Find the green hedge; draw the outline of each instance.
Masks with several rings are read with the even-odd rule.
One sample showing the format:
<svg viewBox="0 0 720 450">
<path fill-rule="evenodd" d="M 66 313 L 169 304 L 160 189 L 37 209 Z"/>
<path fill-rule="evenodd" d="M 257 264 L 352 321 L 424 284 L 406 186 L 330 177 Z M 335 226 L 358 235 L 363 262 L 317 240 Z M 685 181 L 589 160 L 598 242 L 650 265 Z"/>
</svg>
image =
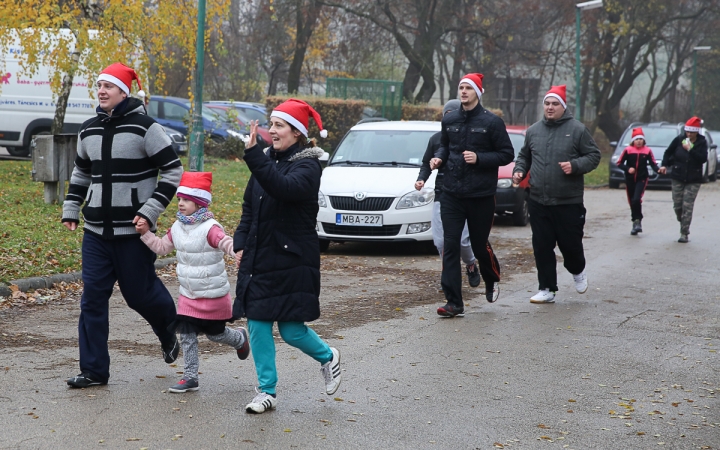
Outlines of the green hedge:
<svg viewBox="0 0 720 450">
<path fill-rule="evenodd" d="M 313 107 L 320 115 L 323 123 L 323 127 L 328 131 L 328 137 L 323 139 L 319 135 L 319 131 L 314 121 L 310 119 L 309 138 L 316 138 L 318 146 L 329 152 L 333 151 L 344 136 L 349 130 L 353 126 L 361 119 L 363 110 L 368 104 L 366 100 L 343 99 L 319 97 L 294 96 L 291 98 L 297 98 L 305 101 Z M 276 106 L 290 98 L 285 96 L 270 96 L 266 98 L 265 103 L 269 114 Z"/>
</svg>

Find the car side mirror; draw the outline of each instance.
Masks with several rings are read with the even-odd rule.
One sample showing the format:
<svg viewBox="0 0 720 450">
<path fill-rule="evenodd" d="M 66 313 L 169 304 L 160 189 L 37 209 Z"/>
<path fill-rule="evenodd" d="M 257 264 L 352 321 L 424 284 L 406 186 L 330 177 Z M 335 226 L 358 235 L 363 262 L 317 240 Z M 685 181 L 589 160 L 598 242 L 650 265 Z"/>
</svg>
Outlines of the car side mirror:
<svg viewBox="0 0 720 450">
<path fill-rule="evenodd" d="M 717 149 L 718 145 L 716 144 L 712 144 L 710 147 L 710 149 Z"/>
<path fill-rule="evenodd" d="M 323 152 L 322 156 L 319 157 L 319 159 L 320 163 L 323 168 L 326 167 L 329 160 L 330 154 L 327 152 Z"/>
<path fill-rule="evenodd" d="M 608 144 L 612 147 L 616 147 L 618 144 L 618 142 L 616 141 L 612 141 Z"/>
</svg>

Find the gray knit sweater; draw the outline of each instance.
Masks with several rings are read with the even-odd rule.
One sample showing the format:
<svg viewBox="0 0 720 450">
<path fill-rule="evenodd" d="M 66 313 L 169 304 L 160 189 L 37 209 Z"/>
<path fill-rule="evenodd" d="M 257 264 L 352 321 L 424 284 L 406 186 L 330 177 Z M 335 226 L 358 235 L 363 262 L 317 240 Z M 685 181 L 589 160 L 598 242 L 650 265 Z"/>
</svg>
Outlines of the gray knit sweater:
<svg viewBox="0 0 720 450">
<path fill-rule="evenodd" d="M 152 230 L 156 229 L 157 219 L 174 197 L 183 171 L 182 164 L 173 150 L 170 141 L 161 125 L 146 115 L 142 101 L 129 97 L 116 107 L 111 116 L 99 109 L 96 117 L 85 122 L 80 128 L 75 166 L 71 177 L 69 190 L 63 205 L 63 222 L 79 222 L 81 207 L 86 231 L 108 239 L 138 235 L 132 222 L 136 215 L 148 219 Z"/>
</svg>

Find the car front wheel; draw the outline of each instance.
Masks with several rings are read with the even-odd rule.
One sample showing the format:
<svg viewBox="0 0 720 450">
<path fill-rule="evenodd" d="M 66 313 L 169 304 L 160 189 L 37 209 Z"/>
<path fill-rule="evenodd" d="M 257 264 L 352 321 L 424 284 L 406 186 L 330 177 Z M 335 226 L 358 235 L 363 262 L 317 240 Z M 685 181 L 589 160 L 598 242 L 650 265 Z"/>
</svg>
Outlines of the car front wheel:
<svg viewBox="0 0 720 450">
<path fill-rule="evenodd" d="M 319 239 L 319 246 L 320 252 L 326 252 L 328 249 L 331 241 L 329 240 L 323 239 Z"/>
<path fill-rule="evenodd" d="M 523 193 L 522 200 L 518 203 L 513 211 L 513 218 L 512 216 L 514 226 L 526 226 L 529 221 L 529 212 L 528 197 L 527 193 Z"/>
</svg>

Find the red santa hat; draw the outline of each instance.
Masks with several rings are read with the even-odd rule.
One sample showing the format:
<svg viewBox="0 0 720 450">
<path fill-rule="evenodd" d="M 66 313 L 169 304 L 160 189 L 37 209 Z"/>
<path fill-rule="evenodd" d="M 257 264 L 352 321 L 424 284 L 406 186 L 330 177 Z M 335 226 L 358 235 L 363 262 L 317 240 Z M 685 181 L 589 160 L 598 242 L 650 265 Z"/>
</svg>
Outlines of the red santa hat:
<svg viewBox="0 0 720 450">
<path fill-rule="evenodd" d="M 631 142 L 633 142 L 638 139 L 643 139 L 644 141 L 646 140 L 641 127 L 637 127 L 632 129 L 632 135 Z"/>
<path fill-rule="evenodd" d="M 700 132 L 702 127 L 703 121 L 699 118 L 695 116 L 689 119 L 685 124 L 684 129 L 687 132 Z"/>
<path fill-rule="evenodd" d="M 140 90 L 136 93 L 141 97 L 145 97 L 139 78 L 135 70 L 119 62 L 112 64 L 103 70 L 99 76 L 97 81 L 107 81 L 116 85 L 124 92 L 128 95 L 130 95 L 132 81 L 135 79 Z"/>
<path fill-rule="evenodd" d="M 552 86 L 550 90 L 546 94 L 543 100 L 543 102 L 549 97 L 553 97 L 559 100 L 563 107 L 563 108 L 567 109 L 566 100 L 566 85 L 561 85 L 557 86 Z"/>
<path fill-rule="evenodd" d="M 178 197 L 190 200 L 202 207 L 207 207 L 210 203 L 212 199 L 211 189 L 212 183 L 212 172 L 183 172 L 177 192 Z"/>
<path fill-rule="evenodd" d="M 483 74 L 477 73 L 471 73 L 466 75 L 460 80 L 459 84 L 466 83 L 470 85 L 475 91 L 479 100 L 484 92 L 484 90 L 482 87 L 482 79 L 484 78 Z"/>
<path fill-rule="evenodd" d="M 308 126 L 311 115 L 320 130 L 320 136 L 325 139 L 328 134 L 327 130 L 323 129 L 321 118 L 318 112 L 312 108 L 309 104 L 301 100 L 291 98 L 276 107 L 272 112 L 270 116 L 280 118 L 297 128 L 307 139 L 308 135 Z"/>
</svg>

